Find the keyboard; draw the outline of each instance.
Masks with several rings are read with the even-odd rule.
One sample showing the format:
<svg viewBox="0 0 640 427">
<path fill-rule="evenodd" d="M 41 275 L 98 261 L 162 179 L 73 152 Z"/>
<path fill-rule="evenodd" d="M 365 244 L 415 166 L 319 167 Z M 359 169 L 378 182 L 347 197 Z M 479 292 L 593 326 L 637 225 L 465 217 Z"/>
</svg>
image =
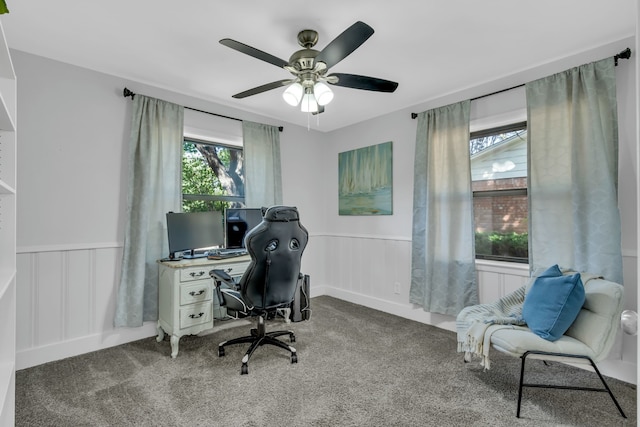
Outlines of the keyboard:
<svg viewBox="0 0 640 427">
<path fill-rule="evenodd" d="M 248 251 L 244 248 L 232 249 L 226 249 L 220 248 L 222 249 L 217 249 L 208 251 L 207 256 L 210 259 L 223 259 L 242 256 L 247 255 Z"/>
</svg>

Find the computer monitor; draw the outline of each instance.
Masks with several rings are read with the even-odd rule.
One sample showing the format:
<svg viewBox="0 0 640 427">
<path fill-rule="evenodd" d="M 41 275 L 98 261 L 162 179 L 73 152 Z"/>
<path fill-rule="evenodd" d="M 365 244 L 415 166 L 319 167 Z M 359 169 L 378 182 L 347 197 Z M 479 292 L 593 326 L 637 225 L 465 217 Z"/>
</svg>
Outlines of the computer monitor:
<svg viewBox="0 0 640 427">
<path fill-rule="evenodd" d="M 244 238 L 246 233 L 262 222 L 262 208 L 227 208 L 225 211 L 225 248 L 231 249 L 244 248 Z"/>
<path fill-rule="evenodd" d="M 224 244 L 224 221 L 223 214 L 218 211 L 212 211 L 208 212 L 200 212 L 178 213 L 170 212 L 166 214 L 168 239 L 170 258 L 194 258 L 207 256 L 203 250 L 214 247 L 222 247 Z"/>
</svg>

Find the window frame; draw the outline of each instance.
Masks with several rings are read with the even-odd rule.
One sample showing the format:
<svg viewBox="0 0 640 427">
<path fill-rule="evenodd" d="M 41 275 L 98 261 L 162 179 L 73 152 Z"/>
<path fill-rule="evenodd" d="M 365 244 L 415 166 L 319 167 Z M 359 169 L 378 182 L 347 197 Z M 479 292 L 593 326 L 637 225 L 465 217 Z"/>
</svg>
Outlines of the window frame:
<svg viewBox="0 0 640 427">
<path fill-rule="evenodd" d="M 519 121 L 505 125 L 491 127 L 475 131 L 470 133 L 469 141 L 488 136 L 509 132 L 527 130 L 527 121 Z M 529 174 L 529 163 L 527 159 L 527 188 L 487 190 L 478 190 L 472 191 L 472 200 L 479 198 L 503 196 L 526 196 L 528 200 Z M 522 264 L 529 264 L 529 258 L 515 257 L 500 255 L 493 255 L 479 254 L 475 252 L 475 260 L 486 260 Z M 474 236 L 476 232 L 475 227 L 475 202 L 474 205 Z M 530 211 L 529 203 L 527 201 L 527 217 Z M 529 144 L 528 135 L 527 137 L 527 144 Z"/>
<path fill-rule="evenodd" d="M 213 146 L 242 151 L 243 157 L 243 174 L 244 172 L 244 146 L 219 142 L 212 139 L 211 140 L 184 135 L 183 135 L 181 148 L 182 152 L 180 173 L 181 205 L 181 209 L 184 210 L 184 201 L 225 202 L 236 204 L 240 207 L 244 207 L 246 195 L 238 196 L 221 195 L 201 194 L 186 194 L 182 192 L 183 175 L 182 160 L 184 157 L 184 143 L 188 142 L 200 144 L 205 144 Z"/>
</svg>

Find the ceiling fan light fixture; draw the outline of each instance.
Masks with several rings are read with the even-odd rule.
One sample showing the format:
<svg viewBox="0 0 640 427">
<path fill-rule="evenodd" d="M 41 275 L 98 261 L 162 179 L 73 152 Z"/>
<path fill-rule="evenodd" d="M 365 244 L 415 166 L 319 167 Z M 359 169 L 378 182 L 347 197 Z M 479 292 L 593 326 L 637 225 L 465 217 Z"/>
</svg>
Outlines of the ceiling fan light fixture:
<svg viewBox="0 0 640 427">
<path fill-rule="evenodd" d="M 314 94 L 317 102 L 319 106 L 324 106 L 330 103 L 333 99 L 334 95 L 332 91 L 327 84 L 321 82 L 317 82 L 314 86 Z"/>
<path fill-rule="evenodd" d="M 318 104 L 315 98 L 313 93 L 305 93 L 302 99 L 301 106 L 301 111 L 304 112 L 313 113 L 318 112 Z"/>
<path fill-rule="evenodd" d="M 289 105 L 293 106 L 297 106 L 300 102 L 302 98 L 304 90 L 301 84 L 296 82 L 290 85 L 283 93 L 283 98 Z"/>
</svg>

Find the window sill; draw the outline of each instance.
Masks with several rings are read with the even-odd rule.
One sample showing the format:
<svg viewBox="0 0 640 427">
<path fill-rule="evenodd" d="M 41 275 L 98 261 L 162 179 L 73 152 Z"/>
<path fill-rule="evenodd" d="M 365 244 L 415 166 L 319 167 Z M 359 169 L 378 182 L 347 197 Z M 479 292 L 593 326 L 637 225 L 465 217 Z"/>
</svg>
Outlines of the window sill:
<svg viewBox="0 0 640 427">
<path fill-rule="evenodd" d="M 505 274 L 512 274 L 520 276 L 529 277 L 529 264 L 511 262 L 479 259 L 476 259 L 476 268 L 478 271 L 489 272 L 493 272 Z"/>
</svg>

